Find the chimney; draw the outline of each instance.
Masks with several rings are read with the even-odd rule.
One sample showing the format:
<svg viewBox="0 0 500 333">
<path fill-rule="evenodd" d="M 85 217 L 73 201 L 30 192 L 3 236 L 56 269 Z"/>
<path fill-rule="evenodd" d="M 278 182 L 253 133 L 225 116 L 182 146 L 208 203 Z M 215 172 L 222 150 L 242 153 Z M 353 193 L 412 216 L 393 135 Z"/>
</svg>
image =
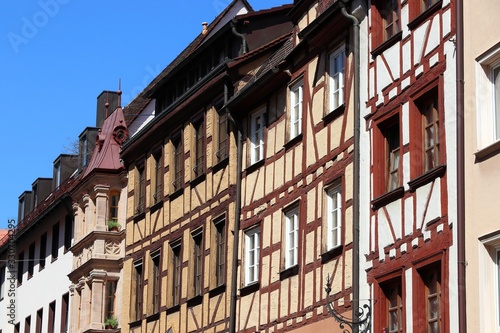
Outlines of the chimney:
<svg viewBox="0 0 500 333">
<path fill-rule="evenodd" d="M 114 112 L 119 105 L 118 104 L 119 96 L 118 92 L 110 91 L 103 91 L 97 98 L 96 126 L 96 127 L 101 128 L 105 119 L 112 113 Z M 110 107 L 106 108 L 106 103 L 108 103 Z"/>
<path fill-rule="evenodd" d="M 203 29 L 202 30 L 202 34 L 205 35 L 208 31 L 208 27 L 207 29 L 208 24 L 207 22 L 203 22 L 202 25 Z"/>
</svg>

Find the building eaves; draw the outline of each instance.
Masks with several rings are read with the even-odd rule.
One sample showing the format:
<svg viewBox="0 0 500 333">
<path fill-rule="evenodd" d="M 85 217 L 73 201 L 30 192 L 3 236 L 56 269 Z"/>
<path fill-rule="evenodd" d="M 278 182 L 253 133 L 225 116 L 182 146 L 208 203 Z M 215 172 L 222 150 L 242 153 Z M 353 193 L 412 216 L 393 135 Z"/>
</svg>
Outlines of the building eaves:
<svg viewBox="0 0 500 333">
<path fill-rule="evenodd" d="M 248 13 L 238 15 L 236 18 L 238 20 L 242 20 L 252 18 L 258 16 L 269 15 L 273 15 L 277 12 L 280 12 L 284 10 L 290 10 L 293 8 L 293 4 L 285 4 L 280 6 L 279 6 L 261 10 L 248 12 Z"/>
</svg>

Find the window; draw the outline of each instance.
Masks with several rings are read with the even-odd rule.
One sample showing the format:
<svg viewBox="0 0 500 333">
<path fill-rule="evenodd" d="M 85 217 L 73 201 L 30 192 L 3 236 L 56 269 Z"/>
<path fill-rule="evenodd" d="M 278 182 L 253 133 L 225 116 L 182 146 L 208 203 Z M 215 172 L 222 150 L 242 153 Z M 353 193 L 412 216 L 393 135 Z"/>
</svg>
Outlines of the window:
<svg viewBox="0 0 500 333">
<path fill-rule="evenodd" d="M 221 99 L 215 103 L 215 107 L 218 117 L 217 139 L 218 149 L 216 154 L 217 162 L 220 162 L 228 157 L 228 143 L 229 139 L 228 132 L 229 127 L 228 124 L 228 118 L 226 110 L 221 110 L 223 105 L 223 100 Z"/>
<path fill-rule="evenodd" d="M 202 250 L 202 231 L 203 230 L 199 229 L 192 234 L 193 242 L 193 263 L 192 267 L 193 271 L 193 296 L 197 296 L 201 294 L 202 286 L 202 265 L 203 261 Z"/>
<path fill-rule="evenodd" d="M 384 326 L 383 331 L 389 333 L 398 333 L 403 332 L 403 313 L 402 290 L 400 278 L 383 284 L 382 283 L 381 287 L 383 294 L 382 305 L 382 309 L 383 313 L 380 319 L 383 326 Z"/>
<path fill-rule="evenodd" d="M 339 107 L 344 104 L 344 79 L 345 57 L 345 50 L 343 46 L 330 54 L 329 59 L 329 112 L 333 111 Z"/>
<path fill-rule="evenodd" d="M 260 228 L 255 228 L 245 232 L 245 285 L 249 285 L 258 281 L 259 277 L 259 269 L 260 247 Z"/>
<path fill-rule="evenodd" d="M 7 267 L 4 266 L 0 267 L 0 302 L 4 297 L 4 290 L 6 275 L 6 268 Z"/>
<path fill-rule="evenodd" d="M 109 212 L 109 216 L 108 220 L 110 220 L 118 222 L 118 218 L 119 198 L 119 192 L 113 190 L 110 194 Z"/>
<path fill-rule="evenodd" d="M 132 289 L 132 296 L 131 303 L 135 305 L 131 307 L 133 311 L 131 318 L 136 321 L 142 319 L 142 311 L 143 289 L 143 269 L 142 260 L 134 263 L 134 267 Z"/>
<path fill-rule="evenodd" d="M 61 164 L 59 161 L 55 166 L 55 174 L 56 178 L 55 183 L 57 189 L 61 184 Z"/>
<path fill-rule="evenodd" d="M 250 160 L 251 164 L 258 162 L 264 158 L 264 134 L 265 118 L 264 120 L 265 112 L 265 108 L 264 108 L 251 115 L 250 134 L 250 147 L 251 151 L 250 156 Z"/>
<path fill-rule="evenodd" d="M 67 214 L 65 218 L 64 240 L 64 242 L 65 251 L 68 251 L 71 246 L 72 241 L 73 237 L 73 219 L 72 215 Z"/>
<path fill-rule="evenodd" d="M 418 1 L 420 4 L 420 13 L 422 13 L 430 8 L 442 0 L 418 0 Z"/>
<path fill-rule="evenodd" d="M 145 204 L 145 171 L 144 164 L 141 164 L 136 167 L 136 180 L 135 189 L 136 193 L 135 198 L 135 205 L 136 207 L 135 212 L 136 214 L 140 214 L 144 212 Z"/>
<path fill-rule="evenodd" d="M 152 198 L 153 204 L 160 202 L 162 198 L 162 185 L 163 181 L 162 162 L 162 154 L 160 149 L 152 155 L 153 159 L 154 178 L 152 180 L 153 184 L 152 185 L 153 193 Z"/>
<path fill-rule="evenodd" d="M 435 263 L 416 270 L 420 278 L 418 282 L 420 284 L 420 288 L 418 291 L 418 312 L 415 324 L 422 328 L 426 326 L 426 332 L 431 333 L 438 333 L 442 331 L 442 311 L 441 278 L 440 263 Z"/>
<path fill-rule="evenodd" d="M 29 317 L 26 317 L 25 322 L 24 332 L 27 333 L 31 333 L 31 316 L 27 316 Z"/>
<path fill-rule="evenodd" d="M 54 333 L 55 331 L 55 316 L 56 302 L 54 301 L 49 304 L 48 327 L 48 333 Z"/>
<path fill-rule="evenodd" d="M 105 291 L 105 312 L 104 314 L 105 318 L 115 317 L 115 298 L 117 281 L 108 281 L 106 282 Z"/>
<path fill-rule="evenodd" d="M 28 263 L 28 279 L 29 279 L 33 276 L 34 268 L 35 247 L 35 243 L 34 242 L 29 246 Z"/>
<path fill-rule="evenodd" d="M 36 324 L 36 333 L 40 333 L 42 332 L 43 316 L 43 308 L 42 308 L 37 311 Z"/>
<path fill-rule="evenodd" d="M 298 207 L 296 207 L 285 213 L 285 269 L 287 269 L 297 265 L 298 263 L 298 230 L 299 224 L 298 215 L 299 211 Z"/>
<path fill-rule="evenodd" d="M 14 327 L 14 333 L 20 333 L 20 322 L 19 322 L 15 324 Z M 37 333 L 42 333 L 38 331 L 37 331 Z"/>
<path fill-rule="evenodd" d="M 383 41 L 387 40 L 394 36 L 395 34 L 401 30 L 400 19 L 399 0 L 382 0 L 381 3 L 382 7 L 380 11 L 380 17 L 381 15 L 384 30 L 383 33 Z"/>
<path fill-rule="evenodd" d="M 46 258 L 47 238 L 47 233 L 44 233 L 41 237 L 40 245 L 39 260 L 39 270 L 42 270 L 45 266 Z"/>
<path fill-rule="evenodd" d="M 225 216 L 222 216 L 214 221 L 215 233 L 216 260 L 215 261 L 215 274 L 216 286 L 224 285 L 225 281 L 225 276 L 226 254 L 226 223 Z"/>
<path fill-rule="evenodd" d="M 184 164 L 182 152 L 182 142 L 181 135 L 180 135 L 172 139 L 173 151 L 173 166 L 172 171 L 173 177 L 173 181 L 172 183 L 174 192 L 181 189 L 183 183 L 182 180 L 184 168 Z"/>
<path fill-rule="evenodd" d="M 151 255 L 152 267 L 152 297 L 153 313 L 158 313 L 160 309 L 160 285 L 161 281 L 160 254 L 159 250 Z"/>
<path fill-rule="evenodd" d="M 175 306 L 180 304 L 181 288 L 181 243 L 177 242 L 171 246 L 172 256 L 172 305 Z"/>
<path fill-rule="evenodd" d="M 290 88 L 290 104 L 291 108 L 290 119 L 290 139 L 294 138 L 302 133 L 302 116 L 303 94 L 303 85 L 302 81 L 301 81 Z"/>
<path fill-rule="evenodd" d="M 22 285 L 23 273 L 24 256 L 24 252 L 20 252 L 18 256 L 18 260 L 17 275 L 17 279 L 18 285 Z"/>
<path fill-rule="evenodd" d="M 65 293 L 62 297 L 61 318 L 61 333 L 69 332 L 68 331 L 68 327 L 69 321 L 68 323 L 69 315 L 69 293 Z"/>
<path fill-rule="evenodd" d="M 51 250 L 52 257 L 52 261 L 56 260 L 58 258 L 59 242 L 59 223 L 57 223 L 53 226 L 52 231 L 52 252 Z"/>
<path fill-rule="evenodd" d="M 327 231 L 327 250 L 330 250 L 341 245 L 341 238 L 342 216 L 342 205 L 341 184 L 337 184 L 327 189 L 326 193 L 327 197 L 326 207 Z"/>
<path fill-rule="evenodd" d="M 422 124 L 422 150 L 423 172 L 426 172 L 434 168 L 439 165 L 440 143 L 439 118 L 437 95 L 433 93 L 423 97 L 416 101 L 416 104 L 421 114 Z"/>
<path fill-rule="evenodd" d="M 401 182 L 402 176 L 400 171 L 402 170 L 401 165 L 402 162 L 400 157 L 401 147 L 399 117 L 399 109 L 397 114 L 378 124 L 374 129 L 374 159 L 373 164 L 374 168 L 373 172 L 374 192 L 375 197 L 379 199 L 385 194 L 401 187 Z"/>
<path fill-rule="evenodd" d="M 478 63 L 476 67 L 476 79 L 477 127 L 478 149 L 481 150 L 491 145 L 500 140 L 500 46 L 496 45 L 493 49 L 489 50 L 478 58 Z"/>
<path fill-rule="evenodd" d="M 193 171 L 195 179 L 196 178 L 204 173 L 205 153 L 206 148 L 205 147 L 205 125 L 203 115 L 193 123 L 194 137 L 194 148 L 193 146 L 194 152 Z"/>
</svg>

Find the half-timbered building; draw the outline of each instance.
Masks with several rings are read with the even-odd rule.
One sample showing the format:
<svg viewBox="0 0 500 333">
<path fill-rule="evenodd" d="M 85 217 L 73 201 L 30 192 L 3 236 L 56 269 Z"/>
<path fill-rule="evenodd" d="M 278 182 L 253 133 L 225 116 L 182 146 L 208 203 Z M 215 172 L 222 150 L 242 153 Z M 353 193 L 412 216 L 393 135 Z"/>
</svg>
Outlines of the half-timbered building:
<svg viewBox="0 0 500 333">
<path fill-rule="evenodd" d="M 326 309 L 327 295 L 324 287 L 329 279 L 331 286 L 331 300 L 336 313 L 350 319 L 358 288 L 353 277 L 355 254 L 353 237 L 354 209 L 357 198 L 354 192 L 355 164 L 354 128 L 355 110 L 355 44 L 351 11 L 356 4 L 339 1 L 296 1 L 288 14 L 295 26 L 294 31 L 282 41 L 279 49 L 265 56 L 231 64 L 232 75 L 242 77 L 235 84 L 235 93 L 226 106 L 236 123 L 242 139 L 238 154 L 241 159 L 241 220 L 239 224 L 239 240 L 238 301 L 236 331 L 243 332 L 279 331 L 302 332 L 326 331 L 343 332 Z"/>
<path fill-rule="evenodd" d="M 365 255 L 364 263 L 370 288 L 365 297 L 373 299 L 373 332 L 458 332 L 457 297 L 457 248 L 456 243 L 457 221 L 456 198 L 457 152 L 455 123 L 456 119 L 456 51 L 455 47 L 456 27 L 455 16 L 456 4 L 454 0 L 425 1 L 416 0 L 398 1 L 381 1 L 373 0 L 369 9 L 367 64 L 365 71 L 368 93 L 362 129 L 361 154 L 365 156 L 361 180 L 364 193 L 361 213 L 366 224 L 362 226 L 362 251 Z"/>
<path fill-rule="evenodd" d="M 204 24 L 202 33 L 127 107 L 138 115 L 128 120 L 131 137 L 124 145 L 121 156 L 128 168 L 128 193 L 127 206 L 125 280 L 124 295 L 130 302 L 130 312 L 125 314 L 126 326 L 122 330 L 134 332 L 211 332 L 230 331 L 235 318 L 236 300 L 231 292 L 235 276 L 233 254 L 235 216 L 239 214 L 236 202 L 237 171 L 236 142 L 231 116 L 222 108 L 234 91 L 228 72 L 231 62 L 240 57 L 250 57 L 263 45 L 268 45 L 267 49 L 277 48 L 276 42 L 293 28 L 285 14 L 289 6 L 254 12 L 246 1 L 234 0 L 211 24 Z"/>
</svg>

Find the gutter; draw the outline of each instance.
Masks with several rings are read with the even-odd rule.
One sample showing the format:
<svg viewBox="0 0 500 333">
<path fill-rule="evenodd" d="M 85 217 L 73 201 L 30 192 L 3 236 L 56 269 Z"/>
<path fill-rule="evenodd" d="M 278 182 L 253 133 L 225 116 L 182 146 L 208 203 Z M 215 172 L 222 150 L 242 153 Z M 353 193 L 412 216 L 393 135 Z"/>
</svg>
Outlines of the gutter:
<svg viewBox="0 0 500 333">
<path fill-rule="evenodd" d="M 458 267 L 458 320 L 459 332 L 463 333 L 467 332 L 466 313 L 466 274 L 465 270 L 466 266 L 465 235 L 465 193 L 464 146 L 464 47 L 463 0 L 456 0 L 456 52 L 457 56 L 456 81 L 456 109 L 457 155 L 457 243 L 458 251 L 457 255 Z"/>
<path fill-rule="evenodd" d="M 235 127 L 237 132 L 237 148 L 236 189 L 235 205 L 233 249 L 231 281 L 230 302 L 230 314 L 229 333 L 236 333 L 236 317 L 237 295 L 237 271 L 239 248 L 239 236 L 241 208 L 241 199 L 242 157 L 243 153 L 242 138 L 242 130 L 239 122 L 234 119 L 229 109 L 227 109 L 228 117 Z M 228 99 L 227 86 L 226 84 L 224 97 L 226 105 Z"/>
<path fill-rule="evenodd" d="M 359 145 L 360 141 L 360 56 L 359 52 L 360 46 L 360 22 L 354 15 L 347 13 L 345 6 L 344 0 L 340 2 L 342 15 L 351 20 L 353 25 L 353 48 L 352 50 L 354 58 L 354 146 L 353 177 L 353 252 L 352 263 L 353 275 L 352 279 L 353 291 L 353 298 L 352 319 L 357 318 L 359 303 L 360 288 L 359 284 L 360 264 L 359 234 L 360 230 L 359 213 L 360 202 L 359 204 L 360 172 L 360 149 Z M 359 329 L 358 325 L 353 325 L 353 333 L 357 333 Z"/>
</svg>

